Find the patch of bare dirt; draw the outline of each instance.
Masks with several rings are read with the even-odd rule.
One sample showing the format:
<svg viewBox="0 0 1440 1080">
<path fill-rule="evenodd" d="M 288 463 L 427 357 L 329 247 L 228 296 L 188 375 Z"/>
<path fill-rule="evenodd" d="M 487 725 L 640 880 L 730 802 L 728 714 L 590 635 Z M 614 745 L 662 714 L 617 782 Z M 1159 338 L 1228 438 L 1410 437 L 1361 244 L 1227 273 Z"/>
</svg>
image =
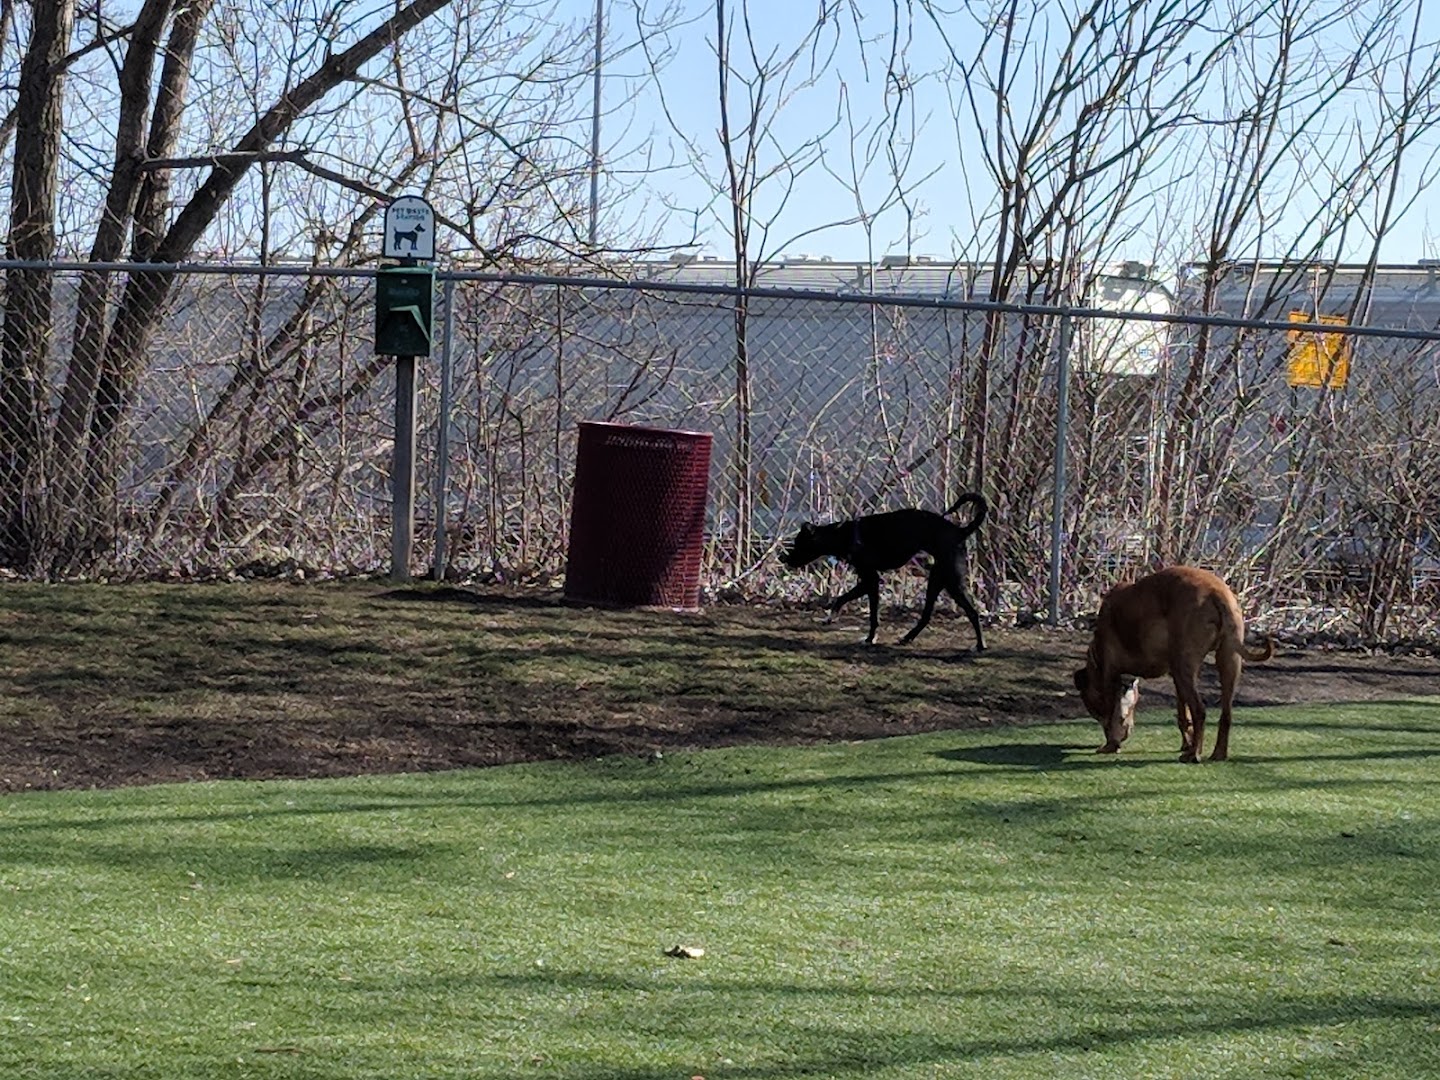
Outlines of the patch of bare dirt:
<svg viewBox="0 0 1440 1080">
<path fill-rule="evenodd" d="M 557 596 L 442 589 L 403 591 L 372 589 L 338 612 L 301 593 L 235 594 L 193 621 L 203 629 L 232 616 L 240 629 L 213 629 L 214 642 L 195 646 L 196 629 L 178 627 L 197 652 L 182 655 L 163 641 L 102 680 L 82 668 L 57 671 L 88 633 L 82 610 L 56 634 L 58 652 L 31 655 L 23 672 L 0 670 L 0 768 L 0 790 L 114 786 L 223 778 L 314 777 L 416 771 L 723 746 L 857 740 L 939 730 L 1072 719 L 1084 713 L 1069 681 L 1089 638 L 1082 629 L 988 627 L 986 653 L 973 654 L 968 623 L 943 613 L 911 647 L 859 645 L 861 616 L 822 626 L 814 610 L 717 605 L 692 613 L 576 609 Z M 1268 663 L 1246 666 L 1237 705 L 1243 709 L 1284 704 L 1378 700 L 1440 694 L 1440 658 L 1418 653 L 1386 654 L 1288 644 Z M 0 649 L 35 649 L 41 615 L 32 610 L 0 623 Z M 188 599 L 164 593 L 165 617 L 142 622 L 155 635 L 185 619 Z M 890 612 L 882 626 L 882 640 L 892 641 L 910 625 L 914 613 Z M 1174 696 L 1164 680 L 1145 686 L 1145 708 L 1159 708 Z M 1214 672 L 1207 672 L 1207 701 L 1215 700 Z M 109 626 L 95 630 L 97 643 L 118 633 Z"/>
</svg>

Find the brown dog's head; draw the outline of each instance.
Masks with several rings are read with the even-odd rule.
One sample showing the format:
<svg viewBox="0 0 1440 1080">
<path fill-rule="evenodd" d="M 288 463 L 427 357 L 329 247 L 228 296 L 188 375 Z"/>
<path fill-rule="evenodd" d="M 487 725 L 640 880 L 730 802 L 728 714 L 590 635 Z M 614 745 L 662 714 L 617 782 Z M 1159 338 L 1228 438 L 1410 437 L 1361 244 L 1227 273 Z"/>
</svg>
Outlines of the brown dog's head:
<svg viewBox="0 0 1440 1080">
<path fill-rule="evenodd" d="M 1140 684 L 1138 679 L 1118 678 L 1106 686 L 1092 674 L 1092 665 L 1087 663 L 1087 667 L 1074 671 L 1074 681 L 1089 714 L 1101 724 L 1106 740 L 1097 753 L 1116 753 L 1133 730 Z"/>
</svg>

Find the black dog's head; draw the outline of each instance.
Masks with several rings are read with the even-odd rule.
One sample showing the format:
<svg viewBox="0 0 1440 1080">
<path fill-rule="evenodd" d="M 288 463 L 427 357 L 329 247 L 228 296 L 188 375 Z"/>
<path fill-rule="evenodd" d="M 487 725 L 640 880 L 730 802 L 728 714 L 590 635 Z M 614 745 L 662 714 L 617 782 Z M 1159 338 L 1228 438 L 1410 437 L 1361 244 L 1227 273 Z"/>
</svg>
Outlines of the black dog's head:
<svg viewBox="0 0 1440 1080">
<path fill-rule="evenodd" d="M 787 568 L 796 569 L 801 568 L 822 557 L 829 556 L 845 558 L 850 550 L 851 525 L 843 522 L 825 525 L 803 524 L 793 539 L 788 550 L 781 555 L 781 561 Z"/>
<path fill-rule="evenodd" d="M 812 524 L 807 522 L 802 525 L 792 541 L 789 549 L 781 555 L 781 563 L 790 569 L 797 569 L 807 565 L 824 554 L 816 545 L 815 541 L 819 530 Z"/>
</svg>

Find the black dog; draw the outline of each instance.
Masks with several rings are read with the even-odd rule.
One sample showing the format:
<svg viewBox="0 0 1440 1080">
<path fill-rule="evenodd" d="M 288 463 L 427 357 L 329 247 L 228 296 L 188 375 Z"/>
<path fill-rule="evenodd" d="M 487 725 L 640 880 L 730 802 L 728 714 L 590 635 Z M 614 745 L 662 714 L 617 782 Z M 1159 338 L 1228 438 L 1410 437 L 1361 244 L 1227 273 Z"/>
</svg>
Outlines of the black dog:
<svg viewBox="0 0 1440 1080">
<path fill-rule="evenodd" d="M 795 570 L 827 555 L 843 560 L 856 571 L 860 583 L 828 604 L 831 619 L 846 602 L 868 593 L 871 625 L 865 643 L 873 644 L 878 625 L 880 572 L 899 568 L 923 551 L 933 556 L 922 615 L 915 627 L 900 640 L 901 645 L 912 641 L 930 621 L 936 600 L 942 588 L 949 593 L 968 618 L 976 635 L 976 651 L 983 651 L 984 643 L 978 613 L 963 589 L 962 568 L 966 540 L 977 531 L 988 513 L 988 504 L 979 493 L 965 493 L 943 514 L 916 508 L 896 510 L 825 525 L 803 524 L 781 562 Z M 971 523 L 961 526 L 947 518 L 966 503 L 976 507 Z"/>
</svg>

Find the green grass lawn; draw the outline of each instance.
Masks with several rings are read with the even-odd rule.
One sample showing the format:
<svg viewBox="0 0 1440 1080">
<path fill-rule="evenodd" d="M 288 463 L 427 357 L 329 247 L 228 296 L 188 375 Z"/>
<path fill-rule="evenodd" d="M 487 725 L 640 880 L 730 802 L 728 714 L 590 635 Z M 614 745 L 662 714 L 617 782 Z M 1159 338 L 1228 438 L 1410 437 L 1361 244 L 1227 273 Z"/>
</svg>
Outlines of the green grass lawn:
<svg viewBox="0 0 1440 1080">
<path fill-rule="evenodd" d="M 1244 710 L 1228 765 L 1175 765 L 1176 736 L 1164 712 L 1150 711 L 1119 758 L 1095 758 L 1096 728 L 1089 721 L 796 749 L 751 749 L 338 781 L 209 784 L 7 796 L 0 804 L 0 1077 L 552 1077 L 627 1080 L 823 1077 L 1440 1077 L 1440 699 L 1387 704 Z M 676 944 L 705 950 L 699 959 L 666 957 Z"/>
</svg>

